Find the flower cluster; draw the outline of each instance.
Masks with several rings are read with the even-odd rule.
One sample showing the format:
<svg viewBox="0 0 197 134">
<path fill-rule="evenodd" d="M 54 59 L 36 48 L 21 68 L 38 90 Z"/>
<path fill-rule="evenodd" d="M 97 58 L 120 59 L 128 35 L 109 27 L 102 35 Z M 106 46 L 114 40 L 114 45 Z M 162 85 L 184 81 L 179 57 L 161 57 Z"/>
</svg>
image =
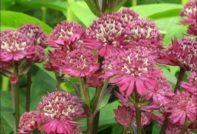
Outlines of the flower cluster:
<svg viewBox="0 0 197 134">
<path fill-rule="evenodd" d="M 180 66 L 182 69 L 187 70 L 196 70 L 197 66 L 197 41 L 191 38 L 185 38 L 179 41 L 175 38 L 173 41 L 172 45 L 170 45 L 165 51 L 163 55 L 162 53 L 162 57 L 159 61 L 162 63 L 172 65 Z"/>
<path fill-rule="evenodd" d="M 185 24 L 189 25 L 188 32 L 189 34 L 193 35 L 197 35 L 197 8 L 196 4 L 197 6 L 197 1 L 195 0 L 189 0 L 191 1 L 187 3 L 184 7 L 181 12 L 181 16 L 185 17 L 183 21 L 180 23 Z"/>
<path fill-rule="evenodd" d="M 48 96 L 42 98 L 44 99 L 38 104 L 38 110 L 37 112 L 33 112 L 25 113 L 21 116 L 20 122 L 19 129 L 18 133 L 21 134 L 29 133 L 39 128 L 39 130 L 44 132 L 47 134 L 55 133 L 56 134 L 79 134 L 80 130 L 77 126 L 78 126 L 78 123 L 73 119 L 79 117 L 84 117 L 85 115 L 82 104 L 81 100 L 77 97 L 71 95 L 65 92 L 61 91 L 51 92 Z"/>
</svg>

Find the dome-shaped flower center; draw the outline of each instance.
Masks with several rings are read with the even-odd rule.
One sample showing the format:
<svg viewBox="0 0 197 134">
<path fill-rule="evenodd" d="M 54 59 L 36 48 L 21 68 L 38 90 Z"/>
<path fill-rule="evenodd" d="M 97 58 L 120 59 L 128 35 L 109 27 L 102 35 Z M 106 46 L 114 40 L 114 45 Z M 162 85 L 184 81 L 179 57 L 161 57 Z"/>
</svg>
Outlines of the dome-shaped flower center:
<svg viewBox="0 0 197 134">
<path fill-rule="evenodd" d="M 119 41 L 120 37 L 122 34 L 123 27 L 122 24 L 118 18 L 114 16 L 110 15 L 106 15 L 106 16 L 100 18 L 96 21 L 93 24 L 90 28 L 91 33 L 92 31 L 95 33 L 92 33 L 94 39 L 95 38 L 99 40 L 104 44 L 102 44 L 103 46 L 110 45 L 111 45 L 115 47 L 119 46 Z"/>
<path fill-rule="evenodd" d="M 29 44 L 28 45 L 29 41 L 25 36 L 24 37 L 21 33 L 14 31 L 10 31 L 10 32 L 4 35 L 0 43 L 1 49 L 5 50 L 9 52 L 16 52 L 25 50 L 25 49 Z"/>
</svg>

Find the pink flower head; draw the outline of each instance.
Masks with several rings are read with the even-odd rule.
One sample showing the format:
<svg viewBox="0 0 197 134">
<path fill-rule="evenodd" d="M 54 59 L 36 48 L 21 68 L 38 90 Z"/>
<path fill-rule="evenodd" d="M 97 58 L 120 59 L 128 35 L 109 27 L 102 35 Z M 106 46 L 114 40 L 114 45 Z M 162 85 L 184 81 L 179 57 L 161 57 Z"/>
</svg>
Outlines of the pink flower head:
<svg viewBox="0 0 197 134">
<path fill-rule="evenodd" d="M 38 107 L 38 111 L 44 114 L 43 115 L 44 120 L 43 125 L 40 129 L 40 130 L 45 132 L 48 133 L 53 133 L 62 134 L 63 132 L 66 134 L 72 134 L 73 128 L 78 125 L 78 123 L 72 120 L 77 117 L 82 117 L 84 116 L 84 112 L 83 108 L 82 103 L 79 98 L 71 95 L 65 92 L 61 91 L 57 91 L 50 93 L 48 96 L 44 97 L 42 101 L 39 103 Z"/>
<path fill-rule="evenodd" d="M 99 18 L 95 21 L 93 23 L 89 28 L 86 33 L 87 34 L 86 36 L 90 39 L 88 40 L 92 40 L 87 43 L 87 46 L 93 49 L 98 49 L 99 53 L 100 56 L 104 56 L 104 57 L 109 55 L 120 50 L 122 47 L 123 49 L 123 44 L 122 44 L 124 40 L 123 29 L 123 24 L 118 15 L 106 15 Z"/>
<path fill-rule="evenodd" d="M 45 68 L 51 71 L 59 71 L 60 68 L 63 64 L 63 60 L 66 56 L 67 54 L 65 53 L 68 53 L 60 49 L 55 49 L 54 51 L 50 52 L 49 52 L 48 56 L 48 60 L 46 64 L 45 63 Z"/>
<path fill-rule="evenodd" d="M 28 37 L 31 41 L 33 45 L 38 45 L 44 48 L 47 47 L 47 39 L 48 37 L 46 33 L 44 33 L 42 29 L 38 26 L 34 24 L 26 24 L 22 26 L 17 30 Z"/>
<path fill-rule="evenodd" d="M 73 44 L 80 39 L 84 32 L 84 30 L 80 24 L 73 22 L 62 21 L 61 23 L 57 25 L 51 34 L 48 41 L 51 46 L 54 47 L 60 47 L 67 48 L 71 45 Z"/>
<path fill-rule="evenodd" d="M 126 8 L 122 10 L 121 11 L 114 14 L 114 15 L 118 15 L 120 18 L 122 22 L 122 24 L 123 22 L 125 26 L 126 26 L 133 22 L 133 21 L 137 21 L 135 20 L 139 19 L 139 15 L 134 11 L 128 8 Z"/>
<path fill-rule="evenodd" d="M 134 117 L 134 113 L 130 107 L 124 106 L 119 106 L 118 108 L 114 110 L 115 116 L 116 121 L 120 124 L 125 127 L 130 127 L 133 121 Z"/>
<path fill-rule="evenodd" d="M 183 39 L 180 41 L 179 41 L 175 38 L 173 41 L 172 45 L 166 50 L 165 50 L 163 55 L 159 62 L 166 64 L 173 65 L 177 65 L 186 70 L 188 70 L 195 69 L 197 66 L 197 41 L 196 41 L 193 39 Z"/>
<path fill-rule="evenodd" d="M 16 31 L 9 31 L 5 33 L 7 34 L 2 34 L 2 36 L 0 42 L 0 60 L 5 62 L 14 61 L 18 61 L 23 59 L 26 58 L 27 54 L 28 54 L 26 50 L 30 48 L 28 47 L 32 45 L 29 39 L 21 33 L 20 33 Z"/>
<path fill-rule="evenodd" d="M 160 106 L 164 105 L 168 103 L 169 103 L 169 102 L 174 95 L 172 88 L 170 84 L 165 78 L 161 77 L 157 79 L 157 82 L 155 87 L 148 90 L 146 95 L 145 96 L 146 99 L 150 100 L 150 99 L 156 104 Z"/>
<path fill-rule="evenodd" d="M 72 76 L 79 77 L 79 76 L 81 77 L 90 76 L 94 73 L 99 69 L 99 64 L 97 64 L 97 56 L 93 54 L 92 53 L 92 52 L 86 49 L 76 49 L 68 53 L 63 62 L 63 67 L 62 65 L 61 70 L 64 72 L 62 73 L 68 74 Z"/>
<path fill-rule="evenodd" d="M 171 123 L 169 123 L 168 122 L 167 127 L 165 131 L 165 134 L 180 134 L 183 126 L 176 125 Z M 188 128 L 184 134 L 192 134 L 192 133 Z"/>
<path fill-rule="evenodd" d="M 127 40 L 126 41 L 131 44 L 135 44 L 135 43 L 140 41 L 145 43 L 145 44 L 149 43 L 147 44 L 154 44 L 152 45 L 159 47 L 157 48 L 161 48 L 162 46 L 162 40 L 161 36 L 162 37 L 160 32 L 158 28 L 157 28 L 153 22 L 147 20 L 139 19 L 135 21 L 134 20 L 131 24 L 127 25 L 129 26 L 125 29 L 127 34 L 126 36 Z"/>
<path fill-rule="evenodd" d="M 197 100 L 196 96 L 194 96 L 185 91 L 181 91 L 183 92 L 177 92 L 176 94 L 169 103 L 169 104 L 166 105 L 167 109 L 168 110 L 166 111 L 170 113 L 170 119 L 173 124 L 177 124 L 184 125 L 187 119 L 191 121 L 195 121 L 197 118 Z"/>
<path fill-rule="evenodd" d="M 38 107 L 38 111 L 39 111 L 45 115 L 45 117 L 46 117 L 53 120 L 53 119 L 62 120 L 68 119 L 72 119 L 76 117 L 80 117 L 84 116 L 84 112 L 83 108 L 82 103 L 79 98 L 71 95 L 65 92 L 57 91 L 50 93 L 48 96 L 44 97 L 42 101 L 39 103 Z"/>
<path fill-rule="evenodd" d="M 183 82 L 182 81 L 181 86 L 189 92 L 193 94 L 193 95 L 197 95 L 197 72 L 194 71 L 193 73 L 192 71 L 189 77 L 189 82 Z"/>
<path fill-rule="evenodd" d="M 46 58 L 46 56 L 44 52 L 44 48 L 40 46 L 36 45 L 37 46 L 29 47 L 29 49 L 27 49 L 27 54 L 29 55 L 26 56 L 28 60 L 29 60 L 35 63 L 41 62 L 45 60 Z"/>
<path fill-rule="evenodd" d="M 42 120 L 41 116 L 39 112 L 25 112 L 20 118 L 19 126 L 19 130 L 18 130 L 17 134 L 28 134 L 35 130 L 41 125 L 42 121 Z"/>
<path fill-rule="evenodd" d="M 188 29 L 188 33 L 193 35 L 197 35 L 197 2 L 196 0 L 192 0 L 186 4 L 181 12 L 181 16 L 184 16 L 185 17 L 183 21 L 180 23 L 184 24 L 188 24 L 189 25 Z"/>
<path fill-rule="evenodd" d="M 131 95 L 134 89 L 141 95 L 145 95 L 147 93 L 147 89 L 152 88 L 156 85 L 154 78 L 160 76 L 160 71 L 156 69 L 153 68 L 154 61 L 154 57 L 152 57 L 150 53 L 147 52 L 142 49 L 130 49 L 128 50 L 123 51 L 120 53 L 116 53 L 110 56 L 106 57 L 106 58 L 103 65 L 104 73 L 104 77 L 109 78 L 113 76 L 116 77 L 110 82 L 119 86 L 119 88 L 120 92 L 121 92 L 127 96 Z"/>
<path fill-rule="evenodd" d="M 78 127 L 77 127 L 73 130 L 72 134 L 83 134 L 80 128 Z"/>
</svg>

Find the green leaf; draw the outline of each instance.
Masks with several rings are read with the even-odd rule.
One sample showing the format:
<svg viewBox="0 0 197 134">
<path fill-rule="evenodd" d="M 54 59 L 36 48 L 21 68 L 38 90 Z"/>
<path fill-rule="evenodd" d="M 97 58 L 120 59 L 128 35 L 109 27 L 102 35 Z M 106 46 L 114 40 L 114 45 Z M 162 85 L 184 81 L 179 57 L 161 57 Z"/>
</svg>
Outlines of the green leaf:
<svg viewBox="0 0 197 134">
<path fill-rule="evenodd" d="M 31 16 L 27 15 L 23 13 L 15 12 L 11 11 L 7 11 L 3 10 L 5 11 L 0 11 L 0 15 L 2 19 L 1 20 L 1 27 L 7 27 L 15 29 L 19 27 L 24 24 L 31 23 L 37 24 L 38 25 L 45 31 L 49 33 L 52 29 L 46 24 L 38 19 Z"/>
<path fill-rule="evenodd" d="M 89 26 L 93 21 L 94 20 L 96 19 L 96 16 L 93 14 L 84 1 L 77 1 L 69 3 L 69 7 L 76 18 L 86 26 Z"/>
<path fill-rule="evenodd" d="M 162 15 L 165 15 L 165 13 L 168 13 L 173 11 L 174 13 L 170 15 L 178 16 L 177 15 L 178 13 L 182 7 L 182 5 L 178 4 L 169 4 L 165 3 L 167 4 L 161 3 L 163 4 L 150 4 L 137 6 L 133 7 L 134 11 L 135 11 L 141 15 L 141 16 L 149 18 L 148 17 L 152 18 L 151 17 L 151 15 L 154 19 L 154 16 L 157 16 L 157 18 L 159 14 L 160 16 L 158 17 L 162 17 Z"/>
<path fill-rule="evenodd" d="M 158 124 L 159 123 L 154 122 L 152 133 L 153 134 L 159 134 L 161 128 L 160 127 Z"/>
<path fill-rule="evenodd" d="M 51 92 L 55 90 L 56 82 L 56 80 L 51 77 L 50 76 L 50 75 L 36 66 L 33 66 L 33 70 L 32 74 L 33 74 L 32 78 L 31 95 L 31 110 L 36 110 L 38 102 L 40 101 L 42 97 L 47 95 L 50 91 Z"/>
<path fill-rule="evenodd" d="M 112 126 L 112 134 L 121 134 L 121 133 L 123 130 L 122 131 L 123 127 L 119 126 L 121 125 L 116 124 Z"/>
</svg>

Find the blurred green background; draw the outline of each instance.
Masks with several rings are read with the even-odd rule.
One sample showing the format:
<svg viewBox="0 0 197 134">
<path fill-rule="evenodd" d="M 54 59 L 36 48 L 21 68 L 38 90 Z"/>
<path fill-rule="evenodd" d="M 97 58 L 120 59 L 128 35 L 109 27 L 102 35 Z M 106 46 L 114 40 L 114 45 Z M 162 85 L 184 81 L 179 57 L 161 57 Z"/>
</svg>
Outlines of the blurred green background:
<svg viewBox="0 0 197 134">
<path fill-rule="evenodd" d="M 84 0 L 1 0 L 1 12 L 0 10 L 1 27 L 0 25 L 1 30 L 8 29 L 15 29 L 24 24 L 29 23 L 34 23 L 39 25 L 49 34 L 54 27 L 63 20 L 76 21 L 80 23 L 84 26 L 88 27 L 96 17 L 91 11 L 88 7 Z M 137 2 L 137 6 L 132 4 L 136 1 L 128 0 L 122 6 L 134 9 L 137 12 L 143 17 L 154 21 L 159 28 L 163 35 L 163 43 L 164 47 L 167 47 L 173 37 L 175 36 L 179 39 L 183 37 L 186 32 L 186 27 L 178 24 L 182 18 L 178 16 L 183 6 L 188 0 L 137 0 Z M 53 73 L 49 72 L 44 69 L 42 64 L 37 64 L 33 66 L 32 89 L 31 106 L 31 110 L 36 110 L 37 103 L 41 100 L 42 96 L 55 89 L 56 81 Z M 0 76 L 0 101 L 1 106 L 0 127 L 0 134 L 12 134 L 15 130 L 14 118 L 12 108 L 11 98 L 9 88 L 9 82 L 8 78 Z M 118 104 L 116 100 L 106 105 L 101 111 L 100 125 L 99 130 L 99 134 L 119 134 L 121 130 L 119 125 L 117 125 L 114 119 L 113 109 L 117 108 Z M 161 66 L 163 73 L 171 83 L 173 85 L 177 82 L 176 74 L 179 68 L 169 66 Z M 20 80 L 20 85 L 21 113 L 25 112 L 24 111 L 24 98 L 26 82 L 26 76 L 22 76 L 24 77 Z M 150 134 L 157 134 L 160 128 L 155 122 L 150 125 L 151 129 Z M 70 83 L 65 83 L 63 86 L 67 89 L 71 89 Z M 84 131 L 86 127 L 83 119 L 81 125 L 81 126 Z"/>
</svg>

